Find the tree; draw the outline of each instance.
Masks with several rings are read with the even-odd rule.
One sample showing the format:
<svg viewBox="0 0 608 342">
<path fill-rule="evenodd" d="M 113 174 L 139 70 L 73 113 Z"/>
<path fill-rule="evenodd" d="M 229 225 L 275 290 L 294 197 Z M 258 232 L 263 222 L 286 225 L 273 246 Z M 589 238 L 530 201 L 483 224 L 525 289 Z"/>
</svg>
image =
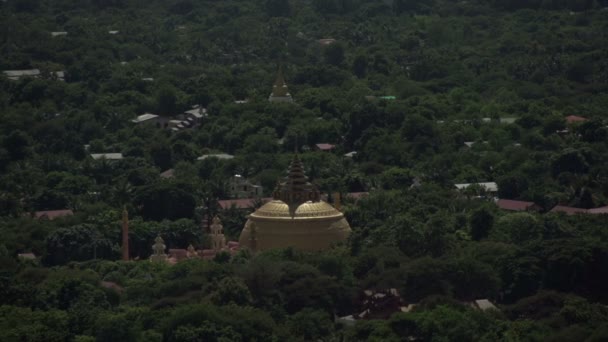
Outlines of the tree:
<svg viewBox="0 0 608 342">
<path fill-rule="evenodd" d="M 357 55 L 354 60 L 352 66 L 352 70 L 355 75 L 359 78 L 363 78 L 366 76 L 367 72 L 368 61 L 366 56 L 362 54 L 361 55 Z"/>
<path fill-rule="evenodd" d="M 344 62 L 345 54 L 344 48 L 343 44 L 339 42 L 334 43 L 329 45 L 324 48 L 324 55 L 326 63 L 336 66 L 340 66 Z"/>
<path fill-rule="evenodd" d="M 192 194 L 185 189 L 189 188 L 184 184 L 169 182 L 161 182 L 141 188 L 136 195 L 135 201 L 141 208 L 141 213 L 144 219 L 150 220 L 161 221 L 165 219 L 174 220 L 181 218 L 193 218 L 196 201 Z"/>
<path fill-rule="evenodd" d="M 289 17 L 291 13 L 291 6 L 289 0 L 266 0 L 265 5 L 266 12 L 269 16 L 274 17 Z"/>
<path fill-rule="evenodd" d="M 471 237 L 477 241 L 487 238 L 492 228 L 494 221 L 494 216 L 491 211 L 484 207 L 482 207 L 472 212 L 470 217 Z"/>
<path fill-rule="evenodd" d="M 24 159 L 29 156 L 31 152 L 30 148 L 31 144 L 31 140 L 30 136 L 26 133 L 18 130 L 11 133 L 4 139 L 3 144 L 4 147 L 8 153 L 11 160 L 15 161 Z"/>
<path fill-rule="evenodd" d="M 114 243 L 110 240 L 106 238 L 93 226 L 89 224 L 83 224 L 59 229 L 46 236 L 46 255 L 44 259 L 45 263 L 52 265 L 64 264 L 70 261 L 78 261 L 89 260 L 97 258 L 105 258 L 112 259 L 117 256 Z"/>
<path fill-rule="evenodd" d="M 243 306 L 251 303 L 252 299 L 251 294 L 248 289 L 246 284 L 240 278 L 230 277 L 226 277 L 217 284 L 216 291 L 211 294 L 211 301 L 218 305 L 226 305 L 232 303 Z"/>
<path fill-rule="evenodd" d="M 158 113 L 165 115 L 172 115 L 176 114 L 177 108 L 177 98 L 175 89 L 172 86 L 164 85 L 157 91 L 156 96 L 156 102 Z"/>
<path fill-rule="evenodd" d="M 307 308 L 291 316 L 289 319 L 288 325 L 291 332 L 294 336 L 302 337 L 308 341 L 324 338 L 330 336 L 333 331 L 333 323 L 331 317 L 325 312 L 311 308 Z"/>
</svg>

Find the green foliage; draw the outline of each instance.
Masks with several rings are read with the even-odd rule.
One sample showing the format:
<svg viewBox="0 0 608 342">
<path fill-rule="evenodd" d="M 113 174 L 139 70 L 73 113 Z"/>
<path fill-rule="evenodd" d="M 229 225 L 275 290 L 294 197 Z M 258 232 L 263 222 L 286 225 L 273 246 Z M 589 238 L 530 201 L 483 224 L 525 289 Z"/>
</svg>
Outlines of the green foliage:
<svg viewBox="0 0 608 342">
<path fill-rule="evenodd" d="M 606 340 L 607 237 L 603 215 L 558 215 L 547 212 L 556 204 L 593 208 L 608 204 L 606 119 L 608 70 L 605 43 L 606 1 L 566 0 L 447 1 L 269 0 L 257 3 L 249 1 L 138 0 L 48 1 L 21 0 L 0 5 L 0 62 L 3 70 L 40 69 L 40 76 L 13 80 L 0 74 L 0 298 L 0 340 L 49 341 L 351 340 L 392 341 L 408 339 L 481 341 Z M 342 209 L 353 230 L 347 245 L 311 255 L 290 249 L 233 257 L 223 252 L 212 261 L 188 260 L 172 266 L 147 262 L 155 236 L 162 235 L 168 248 L 208 247 L 208 240 L 198 224 L 203 217 L 221 216 L 227 238 L 237 240 L 248 212 L 235 208 L 220 211 L 215 200 L 229 198 L 228 179 L 237 173 L 263 185 L 268 196 L 297 148 L 311 180 L 325 193 L 371 191 L 365 199 L 344 199 Z M 333 317 L 361 312 L 361 290 L 398 288 L 407 304 L 419 301 L 418 309 L 386 320 L 359 321 L 354 327 L 334 327 Z M 208 110 L 196 127 L 178 131 L 130 121 L 148 111 L 172 120 L 195 104 Z M 533 201 L 542 212 L 511 213 L 494 208 L 491 194 L 478 185 L 458 193 L 453 183 L 498 182 L 498 198 Z M 282 64 L 294 103 L 267 103 L 278 64 Z M 120 256 L 120 212 L 125 205 L 130 215 L 130 257 L 139 261 L 114 261 Z M 496 301 L 504 315 L 475 311 L 458 302 L 482 298 Z M 32 219 L 34 211 L 72 208 L 74 216 L 51 220 Z M 123 153 L 123 160 L 93 160 L 88 153 Z M 201 154 L 234 153 L 234 160 L 197 159 Z M 333 152 L 309 151 L 318 143 L 336 144 Z M 39 259 L 30 262 L 16 255 L 32 251 Z M 567 115 L 584 116 L 587 121 L 566 123 Z M 160 178 L 160 172 L 174 168 L 174 179 Z M 65 70 L 65 81 L 59 81 L 53 72 Z M 69 35 L 52 37 L 52 31 L 66 31 Z M 356 150 L 353 159 L 343 155 Z"/>
</svg>

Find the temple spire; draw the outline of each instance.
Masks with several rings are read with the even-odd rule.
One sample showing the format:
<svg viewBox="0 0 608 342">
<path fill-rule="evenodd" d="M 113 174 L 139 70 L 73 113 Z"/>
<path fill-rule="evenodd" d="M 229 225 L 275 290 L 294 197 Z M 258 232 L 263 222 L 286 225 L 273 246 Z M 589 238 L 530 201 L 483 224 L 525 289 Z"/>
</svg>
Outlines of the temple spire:
<svg viewBox="0 0 608 342">
<path fill-rule="evenodd" d="M 295 153 L 291 163 L 287 171 L 287 176 L 278 184 L 273 194 L 273 199 L 283 201 L 293 209 L 293 213 L 295 214 L 295 210 L 299 205 L 308 201 L 318 202 L 320 199 L 320 194 L 316 187 L 308 181 L 308 179 L 304 171 L 304 167 L 297 153 Z"/>
<path fill-rule="evenodd" d="M 277 77 L 273 86 L 272 91 L 269 97 L 269 102 L 294 102 L 289 91 L 286 83 L 284 78 L 282 64 L 277 72 Z"/>
<path fill-rule="evenodd" d="M 223 226 L 218 216 L 213 217 L 213 222 L 211 226 L 211 232 L 212 248 L 217 254 L 224 249 L 226 245 L 226 241 L 225 236 L 223 233 Z"/>
<path fill-rule="evenodd" d="M 165 253 L 166 246 L 164 243 L 164 241 L 160 235 L 157 235 L 156 240 L 155 238 L 155 243 L 152 248 L 153 250 L 153 255 L 150 256 L 150 261 L 155 262 L 166 262 L 168 258 L 166 254 Z"/>
<path fill-rule="evenodd" d="M 128 261 L 129 259 L 129 227 L 128 210 L 127 212 L 126 206 L 123 207 L 122 220 L 122 260 L 124 261 Z"/>
</svg>

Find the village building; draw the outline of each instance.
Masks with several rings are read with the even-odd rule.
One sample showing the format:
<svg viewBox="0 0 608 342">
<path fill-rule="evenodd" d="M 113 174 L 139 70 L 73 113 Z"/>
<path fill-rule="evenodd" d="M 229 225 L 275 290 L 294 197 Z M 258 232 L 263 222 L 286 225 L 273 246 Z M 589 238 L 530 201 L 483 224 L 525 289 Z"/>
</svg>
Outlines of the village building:
<svg viewBox="0 0 608 342">
<path fill-rule="evenodd" d="M 89 155 L 95 160 L 99 160 L 103 159 L 111 161 L 121 160 L 124 158 L 122 154 L 123 153 L 94 153 Z"/>
<path fill-rule="evenodd" d="M 320 45 L 325 46 L 327 46 L 335 43 L 336 41 L 336 39 L 330 38 L 325 38 L 321 39 L 318 39 L 317 41 Z"/>
<path fill-rule="evenodd" d="M 217 153 L 215 154 L 206 154 L 201 156 L 196 159 L 199 160 L 204 160 L 210 158 L 214 158 L 222 160 L 226 160 L 233 159 L 234 157 L 234 156 L 229 154 L 223 153 Z"/>
<path fill-rule="evenodd" d="M 464 191 L 470 187 L 478 187 L 485 192 L 490 195 L 496 195 L 498 191 L 498 185 L 494 182 L 480 182 L 478 183 L 467 183 L 455 184 L 455 186 L 458 190 L 463 191 Z"/>
<path fill-rule="evenodd" d="M 566 116 L 565 119 L 567 124 L 573 124 L 583 122 L 588 120 L 587 118 L 579 116 L 573 115 L 568 115 L 570 116 Z"/>
<path fill-rule="evenodd" d="M 297 154 L 295 154 L 284 180 L 278 183 L 273 194 L 273 200 L 263 205 L 250 215 L 239 238 L 239 244 L 254 251 L 292 247 L 297 249 L 310 251 L 327 249 L 334 244 L 344 242 L 350 234 L 351 229 L 343 214 L 328 203 L 322 200 L 318 189 L 310 183 L 304 173 L 304 168 Z"/>
<path fill-rule="evenodd" d="M 554 213 L 565 213 L 566 215 L 583 214 L 591 214 L 593 215 L 608 214 L 608 206 L 601 207 L 589 209 L 572 207 L 559 205 L 554 206 L 549 212 Z"/>
<path fill-rule="evenodd" d="M 51 36 L 54 37 L 63 36 L 67 36 L 68 32 L 62 31 L 54 31 L 56 32 L 51 32 Z"/>
<path fill-rule="evenodd" d="M 504 199 L 498 199 L 495 203 L 500 209 L 510 211 L 540 211 L 542 208 L 533 202 Z"/>
<path fill-rule="evenodd" d="M 319 143 L 315 145 L 316 149 L 320 151 L 330 151 L 334 150 L 336 146 L 332 144 L 326 143 Z"/>
<path fill-rule="evenodd" d="M 39 69 L 29 69 L 27 70 L 6 70 L 2 72 L 7 76 L 7 77 L 10 81 L 11 80 L 15 81 L 25 77 L 36 78 L 40 77 L 41 73 Z"/>
<path fill-rule="evenodd" d="M 165 171 L 160 173 L 159 175 L 160 177 L 165 179 L 169 179 L 174 177 L 174 169 L 169 169 Z"/>
<path fill-rule="evenodd" d="M 248 198 L 261 197 L 263 194 L 263 188 L 261 185 L 252 183 L 244 177 L 236 173 L 231 179 L 229 185 L 230 197 L 235 198 Z"/>
<path fill-rule="evenodd" d="M 52 220 L 63 217 L 72 216 L 74 215 L 73 211 L 69 209 L 63 209 L 61 210 L 56 210 L 38 211 L 34 212 L 34 218 L 38 219 L 47 220 Z"/>
<path fill-rule="evenodd" d="M 223 225 L 217 216 L 213 218 L 213 222 L 210 226 L 209 233 L 212 247 L 208 249 L 196 250 L 191 243 L 186 249 L 176 248 L 168 249 L 168 253 L 165 253 L 166 247 L 165 243 L 160 235 L 155 239 L 155 243 L 152 248 L 154 253 L 150 256 L 150 261 L 174 264 L 180 261 L 191 259 L 211 260 L 219 253 L 226 253 L 233 255 L 239 251 L 239 243 L 235 241 L 227 241 L 223 231 Z"/>
</svg>

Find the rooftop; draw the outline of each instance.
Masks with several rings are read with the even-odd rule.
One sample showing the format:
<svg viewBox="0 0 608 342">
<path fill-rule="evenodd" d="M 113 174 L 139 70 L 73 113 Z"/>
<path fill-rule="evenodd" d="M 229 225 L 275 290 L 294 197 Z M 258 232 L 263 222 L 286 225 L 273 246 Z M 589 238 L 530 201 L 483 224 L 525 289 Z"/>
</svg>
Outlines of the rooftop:
<svg viewBox="0 0 608 342">
<path fill-rule="evenodd" d="M 119 160 L 123 159 L 123 157 L 122 153 L 98 153 L 94 154 L 91 154 L 91 157 L 96 160 L 102 159 L 113 160 Z"/>
<path fill-rule="evenodd" d="M 459 190 L 463 190 L 467 188 L 472 185 L 478 185 L 486 189 L 487 191 L 494 192 L 498 191 L 498 187 L 496 183 L 494 182 L 480 182 L 478 183 L 469 183 L 455 184 L 455 187 L 459 189 Z"/>
<path fill-rule="evenodd" d="M 505 199 L 500 199 L 496 201 L 496 205 L 501 209 L 505 210 L 518 211 L 525 211 L 529 209 L 534 206 L 536 206 L 534 202 L 521 201 Z"/>
<path fill-rule="evenodd" d="M 132 120 L 132 122 L 137 123 L 139 123 L 147 121 L 158 117 L 158 115 L 149 113 L 144 113 L 146 114 L 139 115 L 136 119 Z"/>
<path fill-rule="evenodd" d="M 38 211 L 34 213 L 34 217 L 38 219 L 47 219 L 52 220 L 60 217 L 71 216 L 73 215 L 73 211 L 68 209 L 64 209 L 60 210 L 54 210 L 42 211 Z"/>
<path fill-rule="evenodd" d="M 2 72 L 11 80 L 17 80 L 21 77 L 36 77 L 40 76 L 41 73 L 39 69 L 30 69 L 26 70 L 6 70 Z"/>
<path fill-rule="evenodd" d="M 319 150 L 326 151 L 330 151 L 334 149 L 335 147 L 335 145 L 327 143 L 320 143 L 315 145 Z"/>
<path fill-rule="evenodd" d="M 587 119 L 587 118 L 579 116 L 574 115 L 570 115 L 565 118 L 565 119 L 567 123 L 583 122 L 588 120 Z"/>
<path fill-rule="evenodd" d="M 220 208 L 225 210 L 234 207 L 238 209 L 244 209 L 253 208 L 255 204 L 256 199 L 252 198 L 247 198 L 245 199 L 239 199 L 221 200 L 217 202 Z M 272 198 L 259 198 L 264 203 L 268 202 L 272 200 Z"/>
<path fill-rule="evenodd" d="M 224 159 L 226 160 L 235 158 L 234 157 L 234 156 L 229 154 L 223 153 L 220 153 L 216 154 L 209 154 L 203 155 L 197 158 L 197 160 L 204 160 L 210 158 Z"/>
</svg>

